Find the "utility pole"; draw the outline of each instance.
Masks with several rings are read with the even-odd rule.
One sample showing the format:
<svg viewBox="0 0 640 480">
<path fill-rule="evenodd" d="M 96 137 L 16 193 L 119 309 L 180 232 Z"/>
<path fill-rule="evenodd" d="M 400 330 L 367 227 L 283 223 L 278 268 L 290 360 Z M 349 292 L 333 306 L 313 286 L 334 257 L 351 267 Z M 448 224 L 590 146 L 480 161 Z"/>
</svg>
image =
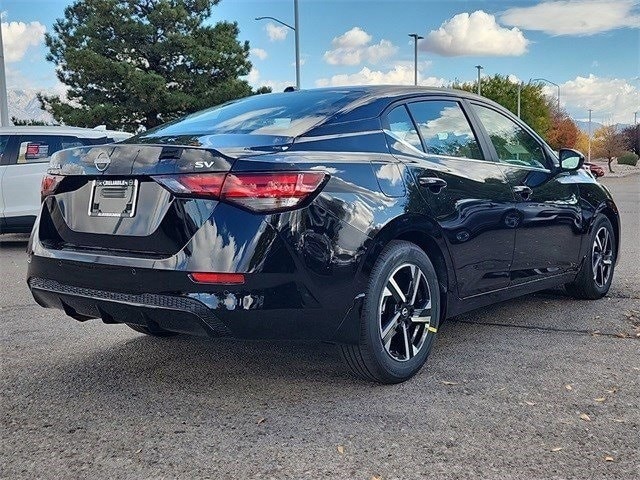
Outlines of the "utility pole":
<svg viewBox="0 0 640 480">
<path fill-rule="evenodd" d="M 3 45 L 2 34 L 2 24 L 0 20 L 0 126 L 9 126 L 8 104 L 7 95 L 7 91 L 5 71 L 5 66 Z"/>
<path fill-rule="evenodd" d="M 634 112 L 634 125 L 637 125 L 637 118 L 638 112 L 636 112 L 638 111 Z"/>
<path fill-rule="evenodd" d="M 481 70 L 484 68 L 480 65 L 477 65 L 474 67 L 478 70 L 477 75 L 477 94 L 480 95 L 481 95 Z"/>
<path fill-rule="evenodd" d="M 588 162 L 592 161 L 591 160 L 591 147 L 592 127 L 592 122 L 591 124 L 592 118 L 592 108 L 587 111 L 589 112 L 588 135 Z"/>
<path fill-rule="evenodd" d="M 418 86 L 418 40 L 425 38 L 415 33 L 413 33 L 408 35 L 414 39 L 414 85 Z"/>
</svg>

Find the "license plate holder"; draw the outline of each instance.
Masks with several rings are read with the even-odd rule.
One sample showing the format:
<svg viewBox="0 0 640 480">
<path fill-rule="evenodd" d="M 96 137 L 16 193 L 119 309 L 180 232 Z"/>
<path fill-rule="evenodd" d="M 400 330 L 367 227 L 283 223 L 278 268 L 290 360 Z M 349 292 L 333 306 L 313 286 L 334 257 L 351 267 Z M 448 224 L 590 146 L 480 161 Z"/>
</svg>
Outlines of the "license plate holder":
<svg viewBox="0 0 640 480">
<path fill-rule="evenodd" d="M 138 179 L 112 180 L 100 180 L 92 180 L 91 191 L 88 212 L 89 216 L 102 217 L 130 218 L 135 215 L 139 185 Z"/>
</svg>

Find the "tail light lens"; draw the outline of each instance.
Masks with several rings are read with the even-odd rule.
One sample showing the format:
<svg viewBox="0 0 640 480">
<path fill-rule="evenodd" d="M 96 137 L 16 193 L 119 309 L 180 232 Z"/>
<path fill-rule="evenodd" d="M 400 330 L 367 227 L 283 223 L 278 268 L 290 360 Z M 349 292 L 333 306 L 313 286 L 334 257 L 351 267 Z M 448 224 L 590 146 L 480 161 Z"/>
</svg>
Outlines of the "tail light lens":
<svg viewBox="0 0 640 480">
<path fill-rule="evenodd" d="M 325 180 L 326 176 L 325 172 L 258 172 L 260 173 L 198 174 L 191 174 L 153 177 L 153 178 L 173 193 L 199 197 L 213 198 L 230 203 L 236 204 L 253 211 L 260 212 L 275 212 L 296 208 L 312 195 L 317 192 Z"/>
<path fill-rule="evenodd" d="M 41 185 L 41 203 L 48 196 L 54 194 L 57 188 L 64 177 L 59 175 L 55 175 L 45 174 L 42 180 Z"/>
</svg>

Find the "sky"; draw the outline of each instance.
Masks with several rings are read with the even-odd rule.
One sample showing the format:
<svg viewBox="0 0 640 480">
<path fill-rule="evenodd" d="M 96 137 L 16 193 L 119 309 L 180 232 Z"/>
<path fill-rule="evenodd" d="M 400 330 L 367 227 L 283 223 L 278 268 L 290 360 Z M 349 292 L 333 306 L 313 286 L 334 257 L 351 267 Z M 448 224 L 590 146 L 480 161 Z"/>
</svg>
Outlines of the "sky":
<svg viewBox="0 0 640 480">
<path fill-rule="evenodd" d="M 413 40 L 407 34 L 416 33 L 426 38 L 419 42 L 419 82 L 424 85 L 445 86 L 453 81 L 474 81 L 478 64 L 483 65 L 483 75 L 508 74 L 515 82 L 543 78 L 560 85 L 560 102 L 573 118 L 584 120 L 592 108 L 594 122 L 633 124 L 635 111 L 640 111 L 640 0 L 299 0 L 299 24 L 302 88 L 352 84 L 413 84 Z M 210 23 L 224 20 L 237 22 L 240 30 L 239 40 L 250 42 L 253 68 L 247 79 L 255 88 L 266 84 L 277 91 L 295 83 L 294 32 L 271 20 L 255 21 L 256 16 L 273 16 L 290 25 L 294 23 L 293 0 L 223 0 L 214 8 Z M 46 60 L 45 32 L 51 32 L 55 19 L 61 17 L 70 0 L 0 0 L 8 88 L 26 88 L 60 92 L 64 90 L 55 77 L 55 66 Z M 557 87 L 548 84 L 548 95 L 557 96 Z"/>
</svg>

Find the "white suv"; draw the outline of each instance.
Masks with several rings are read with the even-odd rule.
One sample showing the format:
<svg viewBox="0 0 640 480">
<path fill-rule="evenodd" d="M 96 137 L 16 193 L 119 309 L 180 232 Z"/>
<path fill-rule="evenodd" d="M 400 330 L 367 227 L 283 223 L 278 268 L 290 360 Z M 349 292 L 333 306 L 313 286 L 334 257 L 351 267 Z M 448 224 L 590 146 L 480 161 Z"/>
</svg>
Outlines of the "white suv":
<svg viewBox="0 0 640 480">
<path fill-rule="evenodd" d="M 0 127 L 0 233 L 26 233 L 30 232 L 40 208 L 40 188 L 42 178 L 47 169 L 50 156 L 58 150 L 80 146 L 112 143 L 129 138 L 131 134 L 115 131 L 110 131 L 99 127 L 92 129 L 58 126 L 40 127 Z"/>
</svg>

